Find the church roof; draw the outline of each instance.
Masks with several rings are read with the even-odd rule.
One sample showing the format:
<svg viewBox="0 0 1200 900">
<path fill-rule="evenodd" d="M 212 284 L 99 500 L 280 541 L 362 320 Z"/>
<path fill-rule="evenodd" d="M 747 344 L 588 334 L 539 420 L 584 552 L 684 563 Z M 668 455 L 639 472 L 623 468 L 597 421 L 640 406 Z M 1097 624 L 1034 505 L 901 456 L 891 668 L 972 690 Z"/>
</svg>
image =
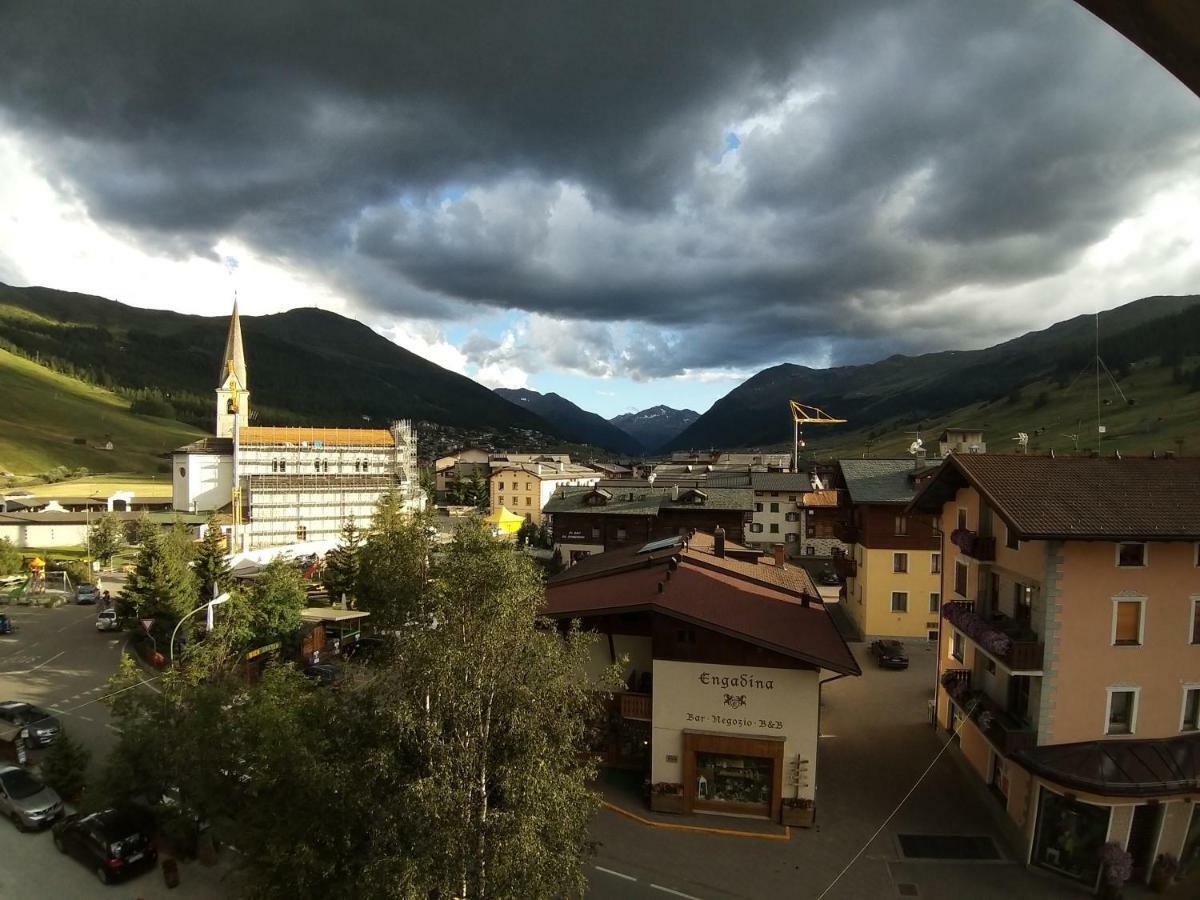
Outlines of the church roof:
<svg viewBox="0 0 1200 900">
<path fill-rule="evenodd" d="M 396 443 L 393 433 L 385 429 L 371 429 L 292 426 L 248 426 L 240 429 L 239 436 L 242 445 L 265 444 L 306 444 L 319 447 L 328 445 L 347 446 L 378 446 L 393 447 Z"/>
<path fill-rule="evenodd" d="M 227 339 L 218 380 L 218 389 L 223 388 L 230 373 L 235 376 L 239 389 L 244 391 L 248 389 L 247 372 L 237 303 L 235 299 L 228 332 Z"/>
</svg>

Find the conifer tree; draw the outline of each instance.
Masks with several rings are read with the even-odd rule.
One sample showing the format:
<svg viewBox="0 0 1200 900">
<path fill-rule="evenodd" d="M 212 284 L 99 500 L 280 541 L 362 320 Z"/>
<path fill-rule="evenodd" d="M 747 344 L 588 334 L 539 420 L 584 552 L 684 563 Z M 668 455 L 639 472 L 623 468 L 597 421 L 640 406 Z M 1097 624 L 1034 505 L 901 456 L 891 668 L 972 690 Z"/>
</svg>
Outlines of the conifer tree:
<svg viewBox="0 0 1200 900">
<path fill-rule="evenodd" d="M 362 534 L 351 515 L 344 524 L 339 545 L 329 552 L 326 556 L 322 580 L 333 602 L 338 603 L 344 598 L 348 601 L 353 601 L 357 590 L 360 567 L 360 556 L 363 539 Z"/>
<path fill-rule="evenodd" d="M 89 534 L 89 545 L 93 556 L 106 566 L 110 564 L 113 556 L 123 547 L 125 535 L 122 524 L 116 515 L 110 512 L 104 514 L 92 524 Z"/>
<path fill-rule="evenodd" d="M 200 600 L 206 601 L 222 592 L 227 591 L 232 581 L 227 555 L 227 542 L 215 515 L 208 520 L 203 540 L 197 548 L 193 564 L 193 568 L 199 583 Z"/>
<path fill-rule="evenodd" d="M 359 608 L 371 612 L 373 624 L 383 628 L 397 628 L 410 621 L 421 612 L 421 601 L 428 578 L 430 543 L 427 516 L 406 511 L 395 494 L 389 493 L 381 498 L 359 554 L 359 572 L 356 594 Z"/>
<path fill-rule="evenodd" d="M 162 628 L 175 623 L 194 608 L 197 596 L 196 577 L 180 556 L 174 544 L 164 534 L 156 534 L 141 548 L 133 571 L 128 576 L 125 586 L 119 595 L 124 615 L 158 619 Z"/>
</svg>

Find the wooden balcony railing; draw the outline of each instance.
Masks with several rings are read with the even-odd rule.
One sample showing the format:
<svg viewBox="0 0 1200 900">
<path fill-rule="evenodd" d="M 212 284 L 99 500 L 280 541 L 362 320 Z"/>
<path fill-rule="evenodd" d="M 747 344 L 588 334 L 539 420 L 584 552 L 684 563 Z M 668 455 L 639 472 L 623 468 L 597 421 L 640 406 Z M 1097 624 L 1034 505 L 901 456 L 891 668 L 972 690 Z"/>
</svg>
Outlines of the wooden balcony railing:
<svg viewBox="0 0 1200 900">
<path fill-rule="evenodd" d="M 950 536 L 951 542 L 957 546 L 961 552 L 979 561 L 986 562 L 995 561 L 995 538 L 991 536 L 982 536 L 973 531 L 966 529 L 955 529 Z"/>
<path fill-rule="evenodd" d="M 857 563 L 853 558 L 846 556 L 833 556 L 833 564 L 835 573 L 843 580 L 857 575 Z"/>
<path fill-rule="evenodd" d="M 1000 614 L 988 616 L 976 612 L 970 602 L 952 601 L 943 605 L 942 617 L 988 654 L 1012 671 L 1037 672 L 1043 667 L 1044 647 L 1037 634 L 1025 623 Z"/>
<path fill-rule="evenodd" d="M 942 681 L 954 703 L 967 714 L 975 725 L 1005 757 L 1036 745 L 1036 731 L 1030 726 L 1011 714 L 984 692 L 970 688 L 970 672 L 965 670 L 944 673 Z"/>
<path fill-rule="evenodd" d="M 643 693 L 631 693 L 627 692 L 619 694 L 619 712 L 622 718 L 634 720 L 651 721 L 652 717 L 652 695 Z"/>
</svg>

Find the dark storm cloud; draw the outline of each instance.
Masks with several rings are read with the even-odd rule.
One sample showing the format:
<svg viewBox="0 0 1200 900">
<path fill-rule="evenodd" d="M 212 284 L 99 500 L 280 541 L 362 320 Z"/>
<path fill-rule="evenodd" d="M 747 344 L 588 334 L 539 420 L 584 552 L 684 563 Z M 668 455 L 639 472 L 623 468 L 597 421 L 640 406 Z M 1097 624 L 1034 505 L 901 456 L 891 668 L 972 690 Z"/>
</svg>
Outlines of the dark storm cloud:
<svg viewBox="0 0 1200 900">
<path fill-rule="evenodd" d="M 623 345 L 596 325 L 594 341 L 542 347 L 546 363 L 598 374 L 618 370 L 646 379 L 706 367 L 757 368 L 777 359 L 850 361 L 1009 334 L 1015 322 L 961 309 L 950 320 L 920 304 L 964 286 L 1021 284 L 1061 272 L 1195 156 L 1200 137 L 1197 99 L 1108 28 L 1066 0 L 704 4 L 548 0 L 542 3 L 29 3 L 9 8 L 0 35 L 0 120 L 34 146 L 46 172 L 82 198 L 95 218 L 129 230 L 158 252 L 211 254 L 220 237 L 232 236 L 347 293 L 366 313 L 463 320 L 482 307 L 520 309 L 558 319 L 635 323 Z M 545 322 L 524 339 L 555 341 Z M 481 360 L 501 351 L 480 345 L 464 352 Z"/>
</svg>

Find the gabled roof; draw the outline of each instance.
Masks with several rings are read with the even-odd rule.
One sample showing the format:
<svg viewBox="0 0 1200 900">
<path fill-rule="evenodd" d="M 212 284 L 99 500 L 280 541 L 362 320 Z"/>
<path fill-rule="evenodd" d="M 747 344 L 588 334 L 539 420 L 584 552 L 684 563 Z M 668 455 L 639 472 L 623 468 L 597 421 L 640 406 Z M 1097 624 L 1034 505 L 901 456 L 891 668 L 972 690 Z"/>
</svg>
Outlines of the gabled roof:
<svg viewBox="0 0 1200 900">
<path fill-rule="evenodd" d="M 383 429 L 277 426 L 248 426 L 240 429 L 239 438 L 241 445 L 268 444 L 303 444 L 329 446 L 395 446 L 395 439 L 390 431 Z"/>
<path fill-rule="evenodd" d="M 217 455 L 232 455 L 233 449 L 233 442 L 231 437 L 204 437 L 190 443 L 177 448 L 171 453 L 176 454 Z"/>
<path fill-rule="evenodd" d="M 789 472 L 785 473 L 767 472 L 752 472 L 750 476 L 750 486 L 757 491 L 770 491 L 798 493 L 812 491 L 811 475 L 807 472 Z"/>
<path fill-rule="evenodd" d="M 543 509 L 547 513 L 567 513 L 580 512 L 604 514 L 655 515 L 665 509 L 675 510 L 684 509 L 730 511 L 749 511 L 753 509 L 753 492 L 747 488 L 678 487 L 678 499 L 672 499 L 672 487 L 647 485 L 643 482 L 632 482 L 603 481 L 595 487 L 568 487 L 560 489 L 552 496 Z M 587 499 L 595 495 L 596 488 L 612 494 L 604 504 L 590 505 Z M 696 496 L 702 497 L 702 502 L 697 502 Z"/>
<path fill-rule="evenodd" d="M 1017 760 L 1032 771 L 1065 787 L 1108 796 L 1148 796 L 1200 792 L 1200 733 L 1161 739 L 1116 739 L 1036 747 L 1014 754 Z"/>
<path fill-rule="evenodd" d="M 746 570 L 760 568 L 765 572 L 772 567 L 712 556 L 692 548 L 682 553 L 637 554 L 638 547 L 591 556 L 549 581 L 544 615 L 554 618 L 570 618 L 611 613 L 646 611 L 657 612 L 700 625 L 746 642 L 842 674 L 861 674 L 856 661 L 821 602 L 814 600 L 805 601 L 787 589 L 754 579 Z M 804 569 L 788 567 L 802 574 Z"/>
<path fill-rule="evenodd" d="M 918 470 L 913 457 L 902 458 L 850 459 L 838 460 L 849 499 L 856 504 L 893 504 L 908 503 L 916 493 L 913 476 Z"/>
<path fill-rule="evenodd" d="M 1200 540 L 1200 458 L 1105 458 L 952 453 L 911 502 L 910 509 L 936 513 L 963 487 L 974 487 L 1012 531 L 1023 540 Z"/>
</svg>

